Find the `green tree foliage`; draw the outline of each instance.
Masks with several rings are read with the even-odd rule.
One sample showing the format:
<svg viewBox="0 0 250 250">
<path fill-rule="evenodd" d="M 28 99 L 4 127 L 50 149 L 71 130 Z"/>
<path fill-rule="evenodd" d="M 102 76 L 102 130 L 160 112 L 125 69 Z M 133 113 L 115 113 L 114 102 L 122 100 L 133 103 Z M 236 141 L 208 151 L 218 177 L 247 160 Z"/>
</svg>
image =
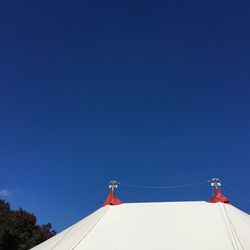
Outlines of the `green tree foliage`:
<svg viewBox="0 0 250 250">
<path fill-rule="evenodd" d="M 31 248 L 48 239 L 56 234 L 52 227 L 50 223 L 41 226 L 36 224 L 37 220 L 35 215 L 26 211 L 21 208 L 18 210 L 11 210 L 9 203 L 5 201 L 0 199 L 0 250 L 26 250 Z"/>
</svg>

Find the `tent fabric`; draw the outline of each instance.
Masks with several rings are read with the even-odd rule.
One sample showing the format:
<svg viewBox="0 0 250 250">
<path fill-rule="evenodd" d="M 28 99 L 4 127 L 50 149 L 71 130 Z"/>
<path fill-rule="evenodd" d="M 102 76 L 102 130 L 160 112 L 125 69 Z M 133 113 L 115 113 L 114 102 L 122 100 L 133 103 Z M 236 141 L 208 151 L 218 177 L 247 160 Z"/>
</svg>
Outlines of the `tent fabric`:
<svg viewBox="0 0 250 250">
<path fill-rule="evenodd" d="M 99 209 L 87 217 L 43 243 L 31 249 L 34 250 L 64 250 L 68 249 L 83 250 L 164 250 L 168 249 L 175 250 L 204 250 L 208 249 L 223 250 L 233 250 L 237 249 L 242 250 L 250 249 L 250 216 L 231 205 L 223 203 L 209 203 L 203 201 L 199 202 L 168 202 L 146 203 L 125 203 L 115 206 L 107 205 Z"/>
</svg>

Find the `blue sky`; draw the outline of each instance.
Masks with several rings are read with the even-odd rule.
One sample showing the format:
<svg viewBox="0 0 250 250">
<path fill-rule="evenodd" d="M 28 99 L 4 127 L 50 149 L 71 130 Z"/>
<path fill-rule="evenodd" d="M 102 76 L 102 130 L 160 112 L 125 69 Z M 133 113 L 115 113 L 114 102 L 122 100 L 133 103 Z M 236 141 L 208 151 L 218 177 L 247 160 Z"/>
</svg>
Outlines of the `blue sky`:
<svg viewBox="0 0 250 250">
<path fill-rule="evenodd" d="M 250 5 L 248 1 L 106 1 L 46 1 L 26 1 L 2 0 L 0 11 L 0 165 L 1 177 L 0 186 L 1 194 L 15 207 L 22 207 L 36 214 L 40 223 L 51 222 L 58 232 L 101 206 L 107 194 L 107 184 L 112 178 L 122 182 L 143 185 L 174 185 L 204 181 L 216 175 L 240 193 L 249 197 L 250 183 L 250 62 Z M 158 201 L 207 200 L 212 194 L 209 184 L 196 187 L 172 190 L 143 190 L 124 187 L 119 187 L 119 198 L 125 202 Z M 250 203 L 224 187 L 223 191 L 237 207 L 250 213 Z"/>
</svg>

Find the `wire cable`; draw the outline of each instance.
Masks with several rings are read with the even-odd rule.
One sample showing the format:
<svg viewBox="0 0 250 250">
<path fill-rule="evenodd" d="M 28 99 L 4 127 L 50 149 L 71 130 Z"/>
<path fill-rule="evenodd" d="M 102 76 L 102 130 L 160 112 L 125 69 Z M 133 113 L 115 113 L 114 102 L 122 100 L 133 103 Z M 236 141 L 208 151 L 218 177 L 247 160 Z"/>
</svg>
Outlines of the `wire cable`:
<svg viewBox="0 0 250 250">
<path fill-rule="evenodd" d="M 249 202 L 250 202 L 250 199 L 236 190 L 223 182 L 223 185 L 230 190 L 236 194 L 241 197 L 245 200 Z"/>
<path fill-rule="evenodd" d="M 140 185 L 130 184 L 126 183 L 118 182 L 117 183 L 122 186 L 125 186 L 133 188 L 150 189 L 175 189 L 189 187 L 201 185 L 206 184 L 211 181 L 206 181 L 202 182 L 187 184 L 180 185 L 168 186 L 150 186 Z"/>
</svg>

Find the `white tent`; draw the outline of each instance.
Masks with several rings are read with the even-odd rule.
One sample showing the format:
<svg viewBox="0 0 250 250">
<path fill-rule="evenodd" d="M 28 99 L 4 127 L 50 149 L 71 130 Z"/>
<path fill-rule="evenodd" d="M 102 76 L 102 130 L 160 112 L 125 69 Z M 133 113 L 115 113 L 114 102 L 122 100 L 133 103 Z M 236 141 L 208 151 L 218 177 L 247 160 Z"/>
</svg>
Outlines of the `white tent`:
<svg viewBox="0 0 250 250">
<path fill-rule="evenodd" d="M 70 249 L 81 250 L 188 250 L 204 250 L 208 249 L 223 250 L 236 250 L 234 249 L 246 250 L 250 250 L 250 216 L 231 205 L 222 202 L 212 203 L 201 201 L 196 202 L 177 202 L 143 203 L 128 203 L 117 205 L 106 205 L 79 222 L 43 243 L 32 249 L 35 250 L 66 250 Z"/>
</svg>

